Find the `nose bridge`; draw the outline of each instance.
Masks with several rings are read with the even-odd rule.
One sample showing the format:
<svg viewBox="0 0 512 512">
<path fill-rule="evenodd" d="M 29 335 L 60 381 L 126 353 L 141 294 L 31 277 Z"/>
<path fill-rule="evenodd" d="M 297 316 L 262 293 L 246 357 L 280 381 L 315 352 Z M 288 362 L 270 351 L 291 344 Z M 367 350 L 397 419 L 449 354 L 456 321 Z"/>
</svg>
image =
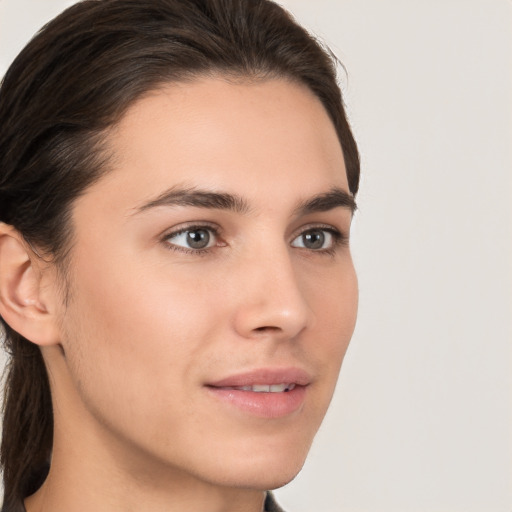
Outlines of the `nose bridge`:
<svg viewBox="0 0 512 512">
<path fill-rule="evenodd" d="M 289 249 L 282 239 L 279 243 L 263 243 L 245 256 L 241 271 L 241 280 L 240 285 L 243 289 L 243 294 L 237 308 L 236 319 L 236 329 L 245 336 L 253 336 L 257 334 L 268 333 L 287 338 L 293 338 L 303 330 L 312 320 L 312 313 L 292 260 L 292 256 Z"/>
</svg>

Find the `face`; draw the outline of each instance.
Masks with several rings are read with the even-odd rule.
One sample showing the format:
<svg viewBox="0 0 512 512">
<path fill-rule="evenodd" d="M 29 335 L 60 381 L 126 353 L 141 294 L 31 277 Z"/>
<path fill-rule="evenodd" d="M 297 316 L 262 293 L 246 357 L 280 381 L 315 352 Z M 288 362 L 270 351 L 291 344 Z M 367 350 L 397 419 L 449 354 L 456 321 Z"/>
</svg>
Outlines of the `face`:
<svg viewBox="0 0 512 512">
<path fill-rule="evenodd" d="M 76 234 L 70 262 L 70 300 L 59 320 L 69 386 L 62 385 L 73 414 L 68 414 L 69 429 L 95 430 L 95 439 L 115 439 L 117 459 L 150 472 L 154 469 L 221 485 L 267 489 L 287 483 L 299 471 L 331 398 L 356 317 L 357 285 L 348 242 L 352 212 L 342 152 L 334 128 L 320 102 L 304 87 L 281 80 L 239 84 L 210 78 L 185 84 L 172 84 L 135 103 L 107 138 L 112 152 L 111 171 L 75 202 L 72 217 Z"/>
</svg>

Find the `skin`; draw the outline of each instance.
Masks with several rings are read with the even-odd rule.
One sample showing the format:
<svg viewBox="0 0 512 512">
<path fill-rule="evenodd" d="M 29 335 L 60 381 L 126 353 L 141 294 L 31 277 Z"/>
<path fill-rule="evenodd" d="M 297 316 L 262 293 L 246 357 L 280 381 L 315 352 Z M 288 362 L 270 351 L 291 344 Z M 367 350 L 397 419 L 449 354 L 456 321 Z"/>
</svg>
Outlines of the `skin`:
<svg viewBox="0 0 512 512">
<path fill-rule="evenodd" d="M 72 215 L 75 236 L 69 267 L 67 303 L 63 298 L 62 283 L 54 269 L 35 262 L 19 295 L 45 315 L 46 336 L 32 335 L 32 341 L 40 344 L 49 371 L 55 412 L 55 437 L 51 471 L 43 487 L 26 502 L 28 512 L 92 511 L 152 511 L 261 512 L 265 490 L 284 485 L 298 473 L 328 407 L 355 323 L 357 308 L 357 282 L 348 243 L 352 211 L 336 204 L 325 211 L 299 211 L 297 206 L 336 187 L 349 195 L 342 151 L 332 124 L 320 101 L 305 87 L 283 80 L 229 82 L 219 77 L 163 87 L 135 103 L 108 136 L 112 169 L 74 203 Z M 240 372 L 272 367 L 299 368 L 310 376 L 302 405 L 292 413 L 276 418 L 259 417 L 216 399 L 204 385 Z M 245 208 L 232 209 L 166 204 L 148 206 L 166 191 L 179 189 L 237 195 Z M 218 230 L 205 250 L 190 249 L 184 229 L 197 225 Z M 318 236 L 319 231 L 326 241 L 320 249 L 305 246 L 304 232 Z M 342 233 L 339 242 L 330 232 Z"/>
</svg>

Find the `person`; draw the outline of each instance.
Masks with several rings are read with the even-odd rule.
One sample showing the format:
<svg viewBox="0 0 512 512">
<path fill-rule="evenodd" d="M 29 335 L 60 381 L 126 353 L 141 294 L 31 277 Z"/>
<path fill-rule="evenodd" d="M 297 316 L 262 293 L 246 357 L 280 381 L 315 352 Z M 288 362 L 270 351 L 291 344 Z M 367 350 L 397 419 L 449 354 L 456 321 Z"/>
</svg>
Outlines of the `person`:
<svg viewBox="0 0 512 512">
<path fill-rule="evenodd" d="M 279 510 L 270 492 L 296 477 L 328 407 L 357 315 L 357 281 L 350 253 L 349 236 L 359 179 L 359 159 L 336 79 L 336 60 L 281 7 L 268 0 L 84 0 L 70 7 L 43 28 L 13 61 L 0 89 L 0 312 L 8 355 L 1 452 L 4 486 L 3 512 L 159 511 L 248 512 Z"/>
</svg>

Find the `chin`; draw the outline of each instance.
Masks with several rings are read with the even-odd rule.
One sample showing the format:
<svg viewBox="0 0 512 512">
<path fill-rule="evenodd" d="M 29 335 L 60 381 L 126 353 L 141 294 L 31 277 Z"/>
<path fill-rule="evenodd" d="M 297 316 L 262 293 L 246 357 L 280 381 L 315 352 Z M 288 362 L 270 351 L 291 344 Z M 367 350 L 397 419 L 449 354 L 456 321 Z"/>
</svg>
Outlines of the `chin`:
<svg viewBox="0 0 512 512">
<path fill-rule="evenodd" d="M 263 484 L 257 487 L 257 489 L 262 490 L 274 490 L 282 487 L 291 482 L 298 475 L 302 468 L 303 464 L 299 468 L 295 468 L 291 471 L 278 474 L 272 475 L 272 479 L 267 476 L 264 478 L 264 482 L 260 482 Z"/>
<path fill-rule="evenodd" d="M 268 466 L 262 469 L 253 470 L 247 474 L 243 475 L 239 474 L 220 482 L 222 486 L 263 491 L 273 490 L 284 486 L 293 480 L 298 474 L 302 468 L 302 464 L 300 467 L 289 468 L 271 467 Z"/>
<path fill-rule="evenodd" d="M 223 485 L 258 490 L 271 490 L 279 488 L 287 484 L 295 478 L 301 470 L 306 459 L 307 453 L 296 453 L 301 451 L 296 449 L 293 453 L 285 453 L 277 451 L 270 454 L 259 452 L 250 458 L 244 457 L 237 460 L 231 460 L 231 463 L 223 462 L 224 469 L 230 468 L 223 474 L 223 482 L 218 482 Z"/>
</svg>

